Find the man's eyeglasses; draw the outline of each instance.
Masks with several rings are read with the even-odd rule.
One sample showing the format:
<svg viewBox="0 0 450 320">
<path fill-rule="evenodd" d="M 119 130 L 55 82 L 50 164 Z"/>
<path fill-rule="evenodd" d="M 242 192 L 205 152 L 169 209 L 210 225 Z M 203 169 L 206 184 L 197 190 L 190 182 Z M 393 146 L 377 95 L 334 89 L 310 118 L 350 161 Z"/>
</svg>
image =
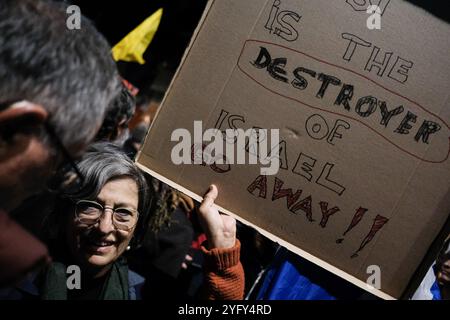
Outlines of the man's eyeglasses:
<svg viewBox="0 0 450 320">
<path fill-rule="evenodd" d="M 56 170 L 55 174 L 49 181 L 48 186 L 49 190 L 54 191 L 58 191 L 70 185 L 72 190 L 79 187 L 83 185 L 84 181 L 84 177 L 78 168 L 75 162 L 59 138 L 56 134 L 53 128 L 47 120 L 44 124 L 44 127 L 47 133 L 54 143 L 63 157 L 63 161 Z"/>
<path fill-rule="evenodd" d="M 138 215 L 139 215 L 137 211 L 129 208 L 122 208 L 124 207 L 115 208 L 104 206 L 97 202 L 88 200 L 80 200 L 76 202 L 75 209 L 75 214 L 77 221 L 81 224 L 88 226 L 92 226 L 98 223 L 105 212 L 106 209 L 111 209 L 113 214 L 112 215 L 112 221 L 114 226 L 116 230 L 129 231 L 133 229 L 136 224 L 138 220 Z"/>
<path fill-rule="evenodd" d="M 64 146 L 62 142 L 57 135 L 52 125 L 46 120 L 43 125 L 46 132 L 61 154 L 63 158 L 63 162 L 59 165 L 53 176 L 50 179 L 47 186 L 50 191 L 58 191 L 65 187 L 76 183 L 77 187 L 81 186 L 84 181 L 84 177 L 78 168 L 75 162 L 72 158 L 67 150 Z M 21 101 L 19 100 L 17 101 L 0 103 L 0 111 L 4 110 L 17 103 Z"/>
</svg>

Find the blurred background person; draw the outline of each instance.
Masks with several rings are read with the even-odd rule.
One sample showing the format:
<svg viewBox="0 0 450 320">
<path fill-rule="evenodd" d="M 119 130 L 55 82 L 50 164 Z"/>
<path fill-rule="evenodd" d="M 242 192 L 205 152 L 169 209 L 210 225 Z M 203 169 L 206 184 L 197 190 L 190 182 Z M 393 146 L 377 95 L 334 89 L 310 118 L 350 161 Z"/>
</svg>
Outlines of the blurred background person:
<svg viewBox="0 0 450 320">
<path fill-rule="evenodd" d="M 435 261 L 429 269 L 413 296 L 411 300 L 450 300 L 450 235 L 449 235 L 440 250 Z"/>
<path fill-rule="evenodd" d="M 440 298 L 443 300 L 450 300 L 450 237 L 445 242 L 436 260 L 436 266 L 435 270 L 436 274 L 436 281 L 439 288 L 440 294 Z"/>
<path fill-rule="evenodd" d="M 122 84 L 120 93 L 115 97 L 109 107 L 102 125 L 97 134 L 95 140 L 98 141 L 110 141 L 122 147 L 124 143 L 129 137 L 129 133 L 128 124 L 135 112 L 136 105 L 134 96 L 129 91 L 126 87 Z"/>
</svg>

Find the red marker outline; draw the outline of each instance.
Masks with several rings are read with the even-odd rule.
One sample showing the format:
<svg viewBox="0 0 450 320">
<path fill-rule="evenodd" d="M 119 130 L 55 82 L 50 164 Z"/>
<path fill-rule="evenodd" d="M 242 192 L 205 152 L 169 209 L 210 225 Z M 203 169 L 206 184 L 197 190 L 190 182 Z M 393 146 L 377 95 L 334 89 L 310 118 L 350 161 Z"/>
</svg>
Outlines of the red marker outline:
<svg viewBox="0 0 450 320">
<path fill-rule="evenodd" d="M 369 81 L 391 93 L 406 100 L 420 108 L 427 113 L 438 119 L 450 130 L 449 125 L 440 117 L 429 111 L 424 107 L 418 103 L 410 99 L 387 88 L 364 75 L 344 67 L 339 66 L 335 64 L 327 62 L 321 59 L 317 58 L 305 53 L 285 46 L 269 42 L 257 40 L 250 40 L 245 41 L 245 42 L 238 59 L 237 65 L 238 69 L 255 82 L 265 89 L 274 94 L 299 103 L 313 109 L 344 117 L 358 122 L 371 130 L 388 142 L 400 150 L 415 158 L 428 163 L 443 163 L 450 157 L 450 136 L 449 139 L 449 148 L 446 157 L 442 160 L 429 160 L 416 155 L 393 142 L 375 129 L 358 119 L 347 115 L 316 107 L 296 99 L 277 92 L 267 87 L 253 77 L 242 68 L 239 64 L 247 44 L 247 43 L 252 42 L 271 45 L 283 48 L 306 56 L 314 60 L 349 72 L 359 76 Z"/>
</svg>

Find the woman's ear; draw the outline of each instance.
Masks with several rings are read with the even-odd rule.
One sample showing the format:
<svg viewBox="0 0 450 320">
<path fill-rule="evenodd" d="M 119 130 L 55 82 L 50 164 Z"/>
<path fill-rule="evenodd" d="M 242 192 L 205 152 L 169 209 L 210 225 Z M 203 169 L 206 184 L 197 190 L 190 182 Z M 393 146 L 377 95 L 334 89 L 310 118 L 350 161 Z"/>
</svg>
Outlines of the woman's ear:
<svg viewBox="0 0 450 320">
<path fill-rule="evenodd" d="M 39 104 L 32 103 L 27 101 L 22 101 L 14 103 L 7 108 L 0 111 L 0 127 L 5 127 L 11 124 L 19 123 L 24 120 L 31 121 L 37 124 L 44 123 L 47 119 L 49 115 L 47 110 Z"/>
</svg>

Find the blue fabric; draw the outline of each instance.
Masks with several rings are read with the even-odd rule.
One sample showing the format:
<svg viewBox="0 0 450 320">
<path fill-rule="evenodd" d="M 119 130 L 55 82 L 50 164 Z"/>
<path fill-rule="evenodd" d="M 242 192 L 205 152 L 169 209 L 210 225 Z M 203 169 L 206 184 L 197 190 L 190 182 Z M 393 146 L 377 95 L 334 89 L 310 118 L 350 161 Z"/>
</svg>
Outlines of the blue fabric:
<svg viewBox="0 0 450 320">
<path fill-rule="evenodd" d="M 433 296 L 432 300 L 442 300 L 440 290 L 437 281 L 435 281 L 430 289 L 430 291 Z"/>
<path fill-rule="evenodd" d="M 132 300 L 142 300 L 142 296 L 141 294 L 142 288 L 145 282 L 145 278 L 133 271 L 129 270 L 128 272 L 129 292 L 129 299 Z"/>
<path fill-rule="evenodd" d="M 432 300 L 442 300 L 440 289 L 438 285 L 437 281 L 436 279 L 430 289 L 430 291 L 433 297 Z M 438 270 L 437 269 L 436 265 L 433 265 L 432 267 L 435 275 L 436 275 Z"/>
<path fill-rule="evenodd" d="M 278 252 L 271 267 L 269 267 L 260 290 L 257 296 L 257 300 L 322 300 L 353 299 L 358 298 L 363 292 L 362 290 L 304 259 L 291 253 L 286 248 L 281 248 Z"/>
</svg>

